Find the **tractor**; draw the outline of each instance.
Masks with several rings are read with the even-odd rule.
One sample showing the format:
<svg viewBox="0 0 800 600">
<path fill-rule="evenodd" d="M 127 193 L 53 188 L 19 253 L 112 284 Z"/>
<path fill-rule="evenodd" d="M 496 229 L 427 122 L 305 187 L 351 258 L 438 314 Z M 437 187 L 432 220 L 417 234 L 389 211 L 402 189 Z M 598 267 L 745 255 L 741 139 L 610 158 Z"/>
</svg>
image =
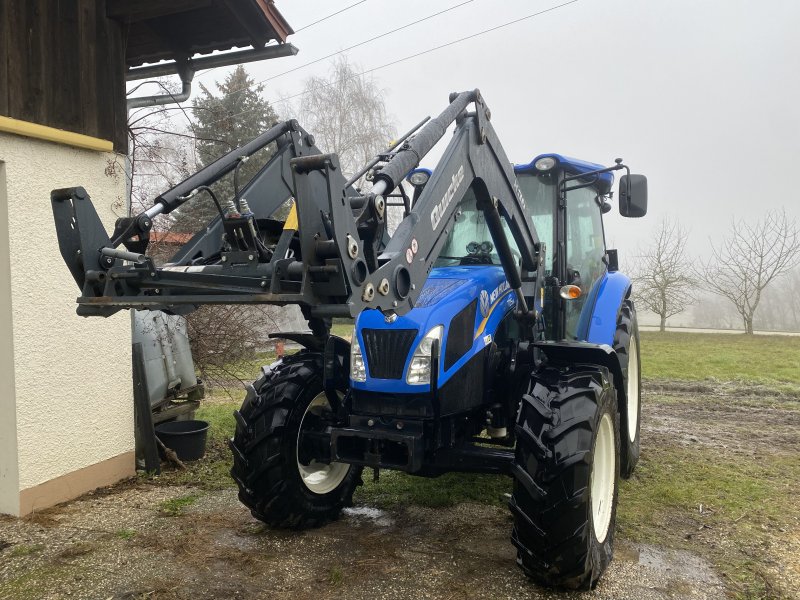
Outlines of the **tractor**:
<svg viewBox="0 0 800 600">
<path fill-rule="evenodd" d="M 347 180 L 335 155 L 321 153 L 311 135 L 294 120 L 283 122 L 160 195 L 146 212 L 119 220 L 111 237 L 103 228 L 83 187 L 54 190 L 51 196 L 62 255 L 79 286 L 78 315 L 106 317 L 122 309 L 146 308 L 184 315 L 202 304 L 299 304 L 311 331 L 273 334 L 300 344 L 303 349 L 264 368 L 234 415 L 237 430 L 230 442 L 239 497 L 256 518 L 273 527 L 300 529 L 325 525 L 349 505 L 365 470 L 391 469 L 429 478 L 453 471 L 496 474 L 513 478 L 511 539 L 523 572 L 544 586 L 592 589 L 612 559 L 619 480 L 630 476 L 638 462 L 641 403 L 638 329 L 630 279 L 618 271 L 617 252 L 604 244 L 603 215 L 611 210 L 615 171 L 623 171 L 616 200 L 622 217 L 643 217 L 647 207 L 647 178 L 632 174 L 620 158 L 609 167 L 546 153 L 516 167 L 508 160 L 491 124 L 489 107 L 478 90 L 451 94 L 449 106 L 436 118 L 423 120 Z M 145 254 L 154 219 L 204 193 L 211 195 L 220 215 L 182 247 L 166 265 L 158 266 Z M 269 143 L 277 149 L 255 177 L 231 198 L 219 199 L 210 186 Z M 418 165 L 454 122 L 454 135 L 433 171 Z M 356 319 L 350 341 L 330 334 L 333 317 Z M 387 210 L 401 206 L 404 217 L 391 236 L 387 229 Z M 288 219 L 273 218 L 288 199 L 293 201 Z M 368 191 L 356 186 L 363 175 L 373 183 Z"/>
</svg>

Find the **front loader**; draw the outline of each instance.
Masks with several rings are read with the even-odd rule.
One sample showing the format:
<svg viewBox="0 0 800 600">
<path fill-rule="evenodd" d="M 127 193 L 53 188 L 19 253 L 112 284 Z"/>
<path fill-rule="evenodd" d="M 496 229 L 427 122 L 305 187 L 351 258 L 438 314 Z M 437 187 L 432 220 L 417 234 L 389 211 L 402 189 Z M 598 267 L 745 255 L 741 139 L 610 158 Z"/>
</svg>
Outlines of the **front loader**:
<svg viewBox="0 0 800 600">
<path fill-rule="evenodd" d="M 512 166 L 494 131 L 486 103 L 477 90 L 451 95 L 448 107 L 436 118 L 423 121 L 348 181 L 333 154 L 322 154 L 295 120 L 282 123 L 158 197 L 152 209 L 118 222 L 111 237 L 104 230 L 83 188 L 54 190 L 52 200 L 62 255 L 79 285 L 78 314 L 107 316 L 122 309 L 146 308 L 184 314 L 201 305 L 219 303 L 300 305 L 311 331 L 278 334 L 301 344 L 304 349 L 263 368 L 235 415 L 232 474 L 242 500 L 255 517 L 274 527 L 307 528 L 330 522 L 350 501 L 364 469 L 392 469 L 430 478 L 451 471 L 490 473 L 513 477 L 513 541 L 523 571 L 542 585 L 593 588 L 612 558 L 619 477 L 631 476 L 639 455 L 640 380 L 637 325 L 629 278 L 618 271 L 616 250 L 606 249 L 601 218 L 610 208 L 614 171 L 624 170 L 618 196 L 620 214 L 636 218 L 646 213 L 646 178 L 631 174 L 619 158 L 609 168 L 553 154 L 540 155 L 528 164 Z M 154 217 L 171 211 L 202 193 L 212 194 L 220 215 L 161 267 L 144 254 Z M 275 154 L 235 198 L 216 198 L 211 185 L 268 142 L 278 145 Z M 454 121 L 456 131 L 433 171 L 417 167 Z M 329 334 L 332 317 L 355 317 L 351 342 Z M 404 219 L 390 237 L 386 231 L 386 207 L 403 202 Z M 290 198 L 294 208 L 283 223 L 272 216 Z M 373 185 L 367 193 L 353 186 L 365 172 Z M 406 177 L 414 189 L 412 201 L 402 185 Z"/>
</svg>

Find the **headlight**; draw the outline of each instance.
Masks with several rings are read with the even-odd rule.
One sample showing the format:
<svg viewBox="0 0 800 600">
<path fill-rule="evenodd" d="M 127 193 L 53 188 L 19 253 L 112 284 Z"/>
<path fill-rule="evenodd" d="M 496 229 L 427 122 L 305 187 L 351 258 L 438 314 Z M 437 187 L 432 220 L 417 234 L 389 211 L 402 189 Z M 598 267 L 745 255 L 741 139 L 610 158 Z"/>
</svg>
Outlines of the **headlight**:
<svg viewBox="0 0 800 600">
<path fill-rule="evenodd" d="M 408 180 L 412 185 L 417 186 L 421 186 L 426 184 L 430 176 L 428 172 L 424 170 L 415 170 L 409 175 Z"/>
<path fill-rule="evenodd" d="M 408 384 L 417 385 L 430 384 L 433 367 L 438 369 L 438 365 L 433 365 L 432 353 L 434 341 L 441 343 L 443 331 L 443 326 L 439 325 L 431 329 L 423 338 L 419 343 L 413 354 L 408 370 L 406 380 Z"/>
<path fill-rule="evenodd" d="M 546 171 L 551 169 L 555 166 L 556 162 L 553 157 L 544 157 L 537 160 L 534 165 L 537 170 L 542 171 Z"/>
<path fill-rule="evenodd" d="M 366 370 L 363 355 L 358 341 L 357 332 L 354 326 L 351 342 L 350 373 L 350 377 L 353 381 L 364 382 L 366 379 Z"/>
</svg>

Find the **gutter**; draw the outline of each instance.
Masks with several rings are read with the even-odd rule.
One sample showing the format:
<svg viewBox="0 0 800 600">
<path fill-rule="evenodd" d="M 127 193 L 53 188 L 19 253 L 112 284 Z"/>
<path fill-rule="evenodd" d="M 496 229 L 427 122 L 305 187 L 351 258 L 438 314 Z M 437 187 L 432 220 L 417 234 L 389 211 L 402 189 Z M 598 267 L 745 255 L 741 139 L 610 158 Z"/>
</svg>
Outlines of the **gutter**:
<svg viewBox="0 0 800 600">
<path fill-rule="evenodd" d="M 190 98 L 193 78 L 196 71 L 281 57 L 297 55 L 298 48 L 291 44 L 279 44 L 268 46 L 263 48 L 224 53 L 193 59 L 161 63 L 133 69 L 129 68 L 126 74 L 126 80 L 130 81 L 165 76 L 175 74 L 181 75 L 182 89 L 178 94 L 165 94 L 131 98 L 127 100 L 127 109 L 131 110 L 136 108 L 184 102 Z"/>
</svg>

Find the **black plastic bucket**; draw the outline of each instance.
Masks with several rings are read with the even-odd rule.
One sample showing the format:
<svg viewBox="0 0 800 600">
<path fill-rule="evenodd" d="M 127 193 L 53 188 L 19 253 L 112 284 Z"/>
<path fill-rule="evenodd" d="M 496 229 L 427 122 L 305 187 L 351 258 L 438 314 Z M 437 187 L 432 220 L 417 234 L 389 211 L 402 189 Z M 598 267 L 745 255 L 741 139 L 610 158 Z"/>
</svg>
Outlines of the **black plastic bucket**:
<svg viewBox="0 0 800 600">
<path fill-rule="evenodd" d="M 181 461 L 191 461 L 201 459 L 205 453 L 209 423 L 201 420 L 184 420 L 161 423 L 155 426 L 155 433 L 164 445 L 175 452 Z"/>
</svg>

